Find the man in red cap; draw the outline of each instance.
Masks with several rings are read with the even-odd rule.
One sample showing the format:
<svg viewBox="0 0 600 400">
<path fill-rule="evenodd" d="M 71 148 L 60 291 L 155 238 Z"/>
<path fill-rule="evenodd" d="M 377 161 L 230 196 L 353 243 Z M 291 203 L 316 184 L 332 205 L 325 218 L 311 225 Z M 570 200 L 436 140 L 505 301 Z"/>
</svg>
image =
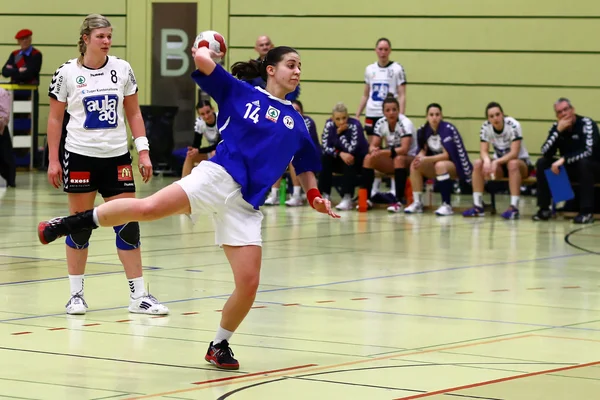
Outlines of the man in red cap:
<svg viewBox="0 0 600 400">
<path fill-rule="evenodd" d="M 10 55 L 8 60 L 2 69 L 2 75 L 10 79 L 11 83 L 28 84 L 39 84 L 39 78 L 42 62 L 42 53 L 32 46 L 32 31 L 28 29 L 21 29 L 15 36 L 20 47 L 20 49 L 13 51 Z"/>
</svg>

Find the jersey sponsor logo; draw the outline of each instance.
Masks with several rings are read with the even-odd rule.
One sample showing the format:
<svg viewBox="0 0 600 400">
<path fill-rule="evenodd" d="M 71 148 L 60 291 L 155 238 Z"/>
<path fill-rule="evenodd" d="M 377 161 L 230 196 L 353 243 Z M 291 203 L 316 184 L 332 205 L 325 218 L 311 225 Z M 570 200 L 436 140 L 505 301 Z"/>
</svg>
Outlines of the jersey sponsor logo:
<svg viewBox="0 0 600 400">
<path fill-rule="evenodd" d="M 69 175 L 69 181 L 72 186 L 75 185 L 83 187 L 85 186 L 89 186 L 90 182 L 90 172 L 86 171 L 71 171 Z"/>
<path fill-rule="evenodd" d="M 87 87 L 85 86 L 87 86 L 85 77 L 81 76 L 79 76 L 76 78 L 77 88 Z"/>
<path fill-rule="evenodd" d="M 289 129 L 293 129 L 294 125 L 294 121 L 292 117 L 288 116 L 285 116 L 283 120 L 284 125 Z"/>
<path fill-rule="evenodd" d="M 372 95 L 371 97 L 373 101 L 383 101 L 386 97 L 389 91 L 389 84 L 387 83 L 374 83 L 372 86 Z"/>
<path fill-rule="evenodd" d="M 122 166 L 118 166 L 118 181 L 133 181 L 133 176 L 132 169 L 131 165 L 120 165 Z"/>
<path fill-rule="evenodd" d="M 270 120 L 274 122 L 277 122 L 278 118 L 279 118 L 280 112 L 279 110 L 271 106 L 270 105 L 266 113 L 265 117 Z"/>
<path fill-rule="evenodd" d="M 118 101 L 118 96 L 113 94 L 108 94 L 104 95 L 101 95 L 85 97 L 83 100 L 84 109 L 86 114 L 86 119 L 84 123 L 84 128 L 89 130 L 104 129 L 113 129 L 117 127 L 118 121 L 117 109 Z"/>
<path fill-rule="evenodd" d="M 90 73 L 90 77 L 94 77 L 103 76 L 104 74 L 104 72 L 99 72 L 101 73 Z"/>
</svg>

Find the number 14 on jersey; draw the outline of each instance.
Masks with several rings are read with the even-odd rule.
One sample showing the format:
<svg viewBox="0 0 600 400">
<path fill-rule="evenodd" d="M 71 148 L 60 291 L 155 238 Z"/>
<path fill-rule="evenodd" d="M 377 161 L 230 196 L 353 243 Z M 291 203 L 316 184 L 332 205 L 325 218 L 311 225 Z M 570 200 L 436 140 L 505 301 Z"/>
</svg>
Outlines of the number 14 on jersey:
<svg viewBox="0 0 600 400">
<path fill-rule="evenodd" d="M 258 116 L 258 112 L 260 111 L 260 107 L 256 104 L 251 103 L 247 103 L 246 106 L 246 111 L 244 117 L 244 119 L 248 119 L 252 120 L 256 125 L 258 122 L 259 117 Z"/>
</svg>

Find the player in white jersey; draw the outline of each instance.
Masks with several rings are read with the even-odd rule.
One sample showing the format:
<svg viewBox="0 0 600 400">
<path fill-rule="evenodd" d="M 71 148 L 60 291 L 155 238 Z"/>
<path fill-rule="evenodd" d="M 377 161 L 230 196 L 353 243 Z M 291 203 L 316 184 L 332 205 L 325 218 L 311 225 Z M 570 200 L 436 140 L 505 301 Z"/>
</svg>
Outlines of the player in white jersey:
<svg viewBox="0 0 600 400">
<path fill-rule="evenodd" d="M 112 26 L 104 16 L 92 14 L 86 17 L 81 27 L 79 45 L 80 57 L 66 62 L 56 70 L 49 87 L 50 107 L 47 130 L 49 151 L 48 181 L 56 188 L 63 186 L 63 191 L 67 193 L 70 213 L 80 212 L 93 207 L 97 192 L 101 194 L 106 203 L 115 199 L 135 197 L 135 186 L 124 117 L 127 116 L 139 155 L 139 166 L 144 182 L 148 182 L 152 174 L 148 142 L 138 102 L 138 89 L 133 71 L 126 61 L 108 55 L 112 41 Z M 114 226 L 118 256 L 123 264 L 130 288 L 129 311 L 134 313 L 157 314 L 167 314 L 169 310 L 145 290 L 141 257 L 139 224 L 134 221 Z M 65 308 L 68 314 L 85 314 L 87 307 L 84 297 L 84 277 L 91 229 L 66 236 L 66 251 L 71 297 Z M 62 165 L 59 156 L 61 133 L 65 108 L 69 115 Z"/>
<path fill-rule="evenodd" d="M 506 219 L 519 219 L 519 212 L 518 205 L 522 180 L 527 178 L 533 167 L 524 143 L 520 123 L 512 117 L 505 116 L 501 105 L 495 102 L 490 102 L 486 108 L 487 121 L 482 126 L 480 132 L 480 151 L 481 159 L 474 161 L 473 178 L 472 185 L 473 189 L 474 207 L 464 212 L 462 216 L 469 217 L 484 216 L 484 212 L 482 196 L 486 179 L 493 179 L 509 176 L 509 187 L 511 198 L 509 207 L 501 216 Z M 494 152 L 493 159 L 489 157 L 489 144 L 493 144 Z"/>
<path fill-rule="evenodd" d="M 249 312 L 256 296 L 259 284 L 262 255 L 261 229 L 263 216 L 259 209 L 272 185 L 283 174 L 291 159 L 306 194 L 309 205 L 318 212 L 339 218 L 331 209 L 330 201 L 321 197 L 314 173 L 320 169 L 320 154 L 313 142 L 302 117 L 284 97 L 299 85 L 301 63 L 299 54 L 291 47 L 281 46 L 270 50 L 262 63 L 255 60 L 233 64 L 232 71 L 237 80 L 212 59 L 222 56 L 205 47 L 193 50 L 196 69 L 191 75 L 195 82 L 216 101 L 219 110 L 218 123 L 223 139 L 217 147 L 215 156 L 192 170 L 191 174 L 144 199 L 123 199 L 109 202 L 79 214 L 41 222 L 38 226 L 38 237 L 42 243 L 48 243 L 68 234 L 134 220 L 150 221 L 176 214 L 187 214 L 195 217 L 199 214 L 209 214 L 213 216 L 215 231 L 215 242 L 222 247 L 232 269 L 235 288 L 222 310 L 220 326 L 205 355 L 205 360 L 220 368 L 237 370 L 239 366 L 229 345 L 230 338 Z M 251 86 L 247 81 L 259 76 L 266 81 L 266 89 Z"/>
<path fill-rule="evenodd" d="M 374 128 L 374 134 L 369 147 L 369 152 L 363 161 L 362 182 L 361 187 L 367 189 L 367 193 L 370 195 L 375 177 L 375 170 L 388 174 L 393 173 L 396 193 L 396 201 L 387 208 L 389 212 L 402 212 L 402 201 L 407 178 L 409 174 L 411 163 L 418 152 L 418 147 L 415 128 L 411 120 L 399 113 L 399 104 L 397 99 L 389 93 L 382 105 L 384 118 L 378 120 Z M 386 148 L 382 150 L 382 139 L 385 139 Z"/>
<path fill-rule="evenodd" d="M 209 101 L 205 100 L 197 104 L 196 109 L 198 116 L 195 122 L 194 132 L 195 130 L 193 145 L 188 148 L 182 171 L 182 177 L 189 175 L 194 166 L 204 160 L 208 159 L 213 156 L 217 145 L 221 139 L 220 133 L 217 124 L 217 114 Z M 201 147 L 203 137 L 206 139 L 208 146 Z"/>
<path fill-rule="evenodd" d="M 390 61 L 391 43 L 387 38 L 381 38 L 377 41 L 375 50 L 377 54 L 378 61 L 366 67 L 364 78 L 365 84 L 363 93 L 355 117 L 358 121 L 364 109 L 365 111 L 365 130 L 368 135 L 373 135 L 373 128 L 378 119 L 383 118 L 383 102 L 389 93 L 398 98 L 400 114 L 405 115 L 406 99 L 406 75 L 403 67 L 396 62 Z"/>
</svg>

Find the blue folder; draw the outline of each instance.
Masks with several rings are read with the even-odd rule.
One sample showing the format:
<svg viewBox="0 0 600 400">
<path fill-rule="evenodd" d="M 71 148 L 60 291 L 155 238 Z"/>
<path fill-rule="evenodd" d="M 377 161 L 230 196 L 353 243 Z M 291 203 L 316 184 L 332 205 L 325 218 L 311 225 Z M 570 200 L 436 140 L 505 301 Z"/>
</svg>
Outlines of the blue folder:
<svg viewBox="0 0 600 400">
<path fill-rule="evenodd" d="M 552 196 L 554 202 L 557 203 L 570 200 L 574 198 L 575 196 L 571 185 L 565 168 L 562 165 L 559 169 L 559 175 L 553 173 L 551 169 L 544 170 L 544 174 L 545 173 Z"/>
</svg>

